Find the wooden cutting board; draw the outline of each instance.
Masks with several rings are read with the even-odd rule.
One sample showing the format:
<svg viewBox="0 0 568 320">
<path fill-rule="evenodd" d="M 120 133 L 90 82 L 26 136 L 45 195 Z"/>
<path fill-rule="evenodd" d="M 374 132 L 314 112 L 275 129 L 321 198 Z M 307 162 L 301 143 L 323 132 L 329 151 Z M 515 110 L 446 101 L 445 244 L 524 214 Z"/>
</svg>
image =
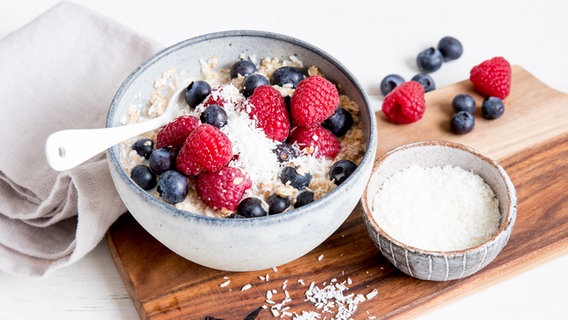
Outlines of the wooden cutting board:
<svg viewBox="0 0 568 320">
<path fill-rule="evenodd" d="M 334 279 L 350 287 L 344 294 L 350 293 L 367 295 L 376 289 L 378 293 L 375 297 L 360 303 L 353 319 L 366 319 L 371 316 L 381 319 L 397 319 L 411 317 L 484 286 L 492 285 L 511 274 L 524 270 L 556 255 L 568 252 L 568 146 L 568 96 L 546 86 L 521 67 L 514 66 L 512 92 L 505 102 L 506 110 L 502 118 L 489 122 L 476 113 L 476 129 L 463 137 L 449 133 L 452 97 L 461 92 L 472 93 L 479 103 L 482 98 L 473 92 L 468 80 L 426 94 L 427 110 L 423 119 L 417 123 L 401 126 L 388 123 L 381 112 L 377 113 L 379 141 L 378 154 L 405 143 L 435 138 L 451 140 L 466 144 L 499 161 L 509 174 L 516 187 L 519 205 L 517 223 L 509 242 L 500 255 L 487 267 L 469 278 L 445 282 L 420 281 L 400 273 L 383 257 L 367 235 L 357 207 L 340 229 L 322 244 L 304 257 L 275 269 L 237 273 L 209 269 L 185 260 L 167 249 L 141 228 L 129 214 L 123 215 L 109 230 L 107 238 L 113 259 L 139 314 L 142 319 L 203 319 L 207 316 L 225 319 L 243 319 L 247 313 L 263 305 L 269 308 L 260 312 L 257 319 L 276 319 L 270 311 L 271 304 L 267 303 L 267 291 L 275 290 L 271 298 L 276 304 L 284 301 L 286 291 L 291 300 L 285 304 L 288 312 L 316 311 L 313 304 L 305 300 L 305 292 L 312 281 L 321 288 Z"/>
</svg>

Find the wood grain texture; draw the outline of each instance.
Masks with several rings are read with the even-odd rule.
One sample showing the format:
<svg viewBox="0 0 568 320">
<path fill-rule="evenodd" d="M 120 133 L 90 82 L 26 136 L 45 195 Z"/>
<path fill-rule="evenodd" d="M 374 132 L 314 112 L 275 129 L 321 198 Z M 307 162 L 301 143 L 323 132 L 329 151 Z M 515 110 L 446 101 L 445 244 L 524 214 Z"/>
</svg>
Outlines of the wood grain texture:
<svg viewBox="0 0 568 320">
<path fill-rule="evenodd" d="M 352 283 L 346 293 L 367 294 L 376 289 L 380 293 L 374 298 L 359 304 L 355 319 L 365 319 L 369 316 L 375 316 L 379 319 L 400 319 L 414 316 L 484 286 L 493 285 L 509 275 L 530 267 L 568 248 L 568 149 L 568 96 L 548 88 L 520 67 L 514 67 L 512 94 L 507 98 L 505 116 L 495 121 L 484 120 L 476 114 L 476 129 L 466 136 L 456 136 L 449 133 L 450 103 L 454 95 L 461 92 L 471 92 L 470 83 L 465 81 L 427 93 L 427 112 L 422 120 L 412 125 L 398 126 L 386 122 L 381 113 L 377 114 L 379 129 L 379 154 L 404 143 L 435 138 L 440 138 L 464 143 L 498 160 L 509 174 L 516 187 L 519 204 L 517 222 L 509 243 L 498 257 L 482 271 L 468 278 L 445 282 L 435 282 L 416 280 L 397 271 L 379 252 L 368 237 L 360 216 L 360 207 L 356 209 L 338 231 L 313 251 L 297 260 L 277 268 L 254 272 L 232 273 L 205 268 L 181 258 L 163 246 L 142 229 L 129 214 L 124 215 L 109 230 L 107 238 L 115 264 L 142 319 L 202 319 L 207 315 L 225 319 L 242 319 L 249 312 L 262 305 L 271 306 L 266 301 L 266 291 L 275 289 L 272 299 L 277 304 L 284 300 L 284 285 L 291 299 L 289 312 L 316 311 L 312 304 L 305 301 L 305 291 L 312 280 L 319 287 L 335 278 L 340 282 L 351 279 Z M 259 314 L 258 319 L 275 319 L 267 309 Z M 251 285 L 250 290 L 240 291 L 247 284 Z M 231 282 L 225 287 L 221 287 L 227 280 Z"/>
</svg>

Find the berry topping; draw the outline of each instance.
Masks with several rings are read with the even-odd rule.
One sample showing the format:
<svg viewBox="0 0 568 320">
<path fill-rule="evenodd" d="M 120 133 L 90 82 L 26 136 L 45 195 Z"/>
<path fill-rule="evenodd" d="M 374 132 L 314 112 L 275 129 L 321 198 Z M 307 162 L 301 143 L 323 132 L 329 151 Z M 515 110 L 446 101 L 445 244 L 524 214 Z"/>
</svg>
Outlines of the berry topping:
<svg viewBox="0 0 568 320">
<path fill-rule="evenodd" d="M 239 74 L 240 75 L 244 77 L 251 74 L 256 73 L 257 69 L 254 63 L 248 60 L 239 60 L 231 65 L 230 70 L 230 79 L 237 78 Z"/>
<path fill-rule="evenodd" d="M 350 112 L 345 109 L 341 107 L 338 107 L 332 116 L 328 118 L 322 122 L 322 127 L 323 127 L 331 131 L 335 136 L 340 137 L 346 134 L 349 129 L 353 126 L 353 118 Z"/>
<path fill-rule="evenodd" d="M 338 106 L 339 100 L 339 95 L 336 86 L 326 79 L 320 76 L 314 75 L 302 80 L 298 85 L 292 97 L 290 106 L 292 118 L 297 125 L 306 127 L 318 125 L 333 114 Z"/>
<path fill-rule="evenodd" d="M 188 86 L 185 95 L 185 100 L 188 105 L 193 108 L 200 104 L 211 92 L 211 87 L 206 81 L 200 80 L 191 82 Z"/>
<path fill-rule="evenodd" d="M 270 215 L 280 213 L 284 211 L 290 206 L 291 202 L 289 198 L 280 196 L 275 194 L 271 194 L 267 199 L 267 202 L 269 206 L 269 211 L 268 211 Z"/>
<path fill-rule="evenodd" d="M 176 165 L 177 169 L 188 176 L 200 174 L 202 172 L 216 172 L 227 164 L 232 159 L 232 146 L 228 137 L 217 128 L 208 124 L 202 124 L 191 133 L 188 137 L 180 150 L 176 160 Z"/>
<path fill-rule="evenodd" d="M 289 184 L 297 190 L 301 190 L 309 186 L 312 179 L 312 175 L 308 172 L 298 172 L 296 168 L 292 167 L 284 167 L 280 175 L 281 182 L 285 184 Z"/>
<path fill-rule="evenodd" d="M 438 70 L 442 66 L 444 58 L 441 52 L 435 48 L 431 47 L 422 51 L 418 54 L 416 59 L 416 63 L 419 69 L 420 70 L 425 73 L 430 73 Z"/>
<path fill-rule="evenodd" d="M 418 82 L 412 81 L 408 81 L 399 86 L 384 98 L 382 106 L 382 110 L 387 119 L 391 122 L 399 124 L 408 124 L 420 120 L 425 112 L 425 106 L 424 89 Z"/>
<path fill-rule="evenodd" d="M 297 152 L 296 151 L 293 147 L 288 144 L 284 143 L 281 143 L 277 145 L 276 149 L 272 150 L 277 154 L 277 159 L 280 163 L 287 162 L 291 159 L 297 156 Z"/>
<path fill-rule="evenodd" d="M 511 80 L 512 72 L 511 67 L 508 61 L 502 57 L 494 57 L 494 58 L 484 61 L 470 70 L 470 80 L 472 83 L 475 90 L 480 94 L 486 97 L 493 96 L 504 99 L 509 95 L 511 86 Z"/>
<path fill-rule="evenodd" d="M 153 150 L 154 144 L 153 140 L 146 138 L 145 138 L 137 140 L 132 146 L 132 149 L 135 150 L 138 155 L 145 158 L 145 159 L 149 159 L 150 156 Z"/>
<path fill-rule="evenodd" d="M 294 203 L 295 208 L 298 208 L 308 204 L 314 201 L 314 192 L 307 190 L 302 192 L 296 197 L 295 205 Z"/>
<path fill-rule="evenodd" d="M 175 168 L 175 163 L 176 153 L 169 147 L 164 147 L 154 151 L 151 155 L 149 159 L 149 166 L 152 171 L 156 174 L 161 174 L 166 171 Z"/>
<path fill-rule="evenodd" d="M 502 100 L 496 97 L 488 97 L 483 100 L 481 109 L 483 117 L 487 119 L 496 119 L 502 116 L 504 112 L 504 104 Z"/>
<path fill-rule="evenodd" d="M 209 172 L 203 173 L 198 176 L 196 187 L 196 191 L 199 197 L 207 206 L 216 210 L 228 210 L 232 211 L 236 210 L 245 191 L 252 186 L 251 180 L 239 169 L 232 167 L 223 167 L 217 172 Z"/>
<path fill-rule="evenodd" d="M 284 99 L 278 90 L 270 86 L 259 86 L 254 92 L 252 96 L 247 100 L 250 105 L 250 110 L 249 114 L 252 119 L 256 119 L 256 126 L 263 129 L 268 138 L 279 141 L 283 141 L 288 137 L 290 129 L 290 123 L 289 116 Z"/>
<path fill-rule="evenodd" d="M 239 204 L 237 208 L 237 214 L 238 214 L 246 218 L 250 218 L 266 216 L 268 215 L 266 210 L 262 206 L 261 200 L 255 197 L 249 197 L 242 200 Z"/>
<path fill-rule="evenodd" d="M 212 89 L 211 93 L 203 102 L 203 106 L 208 107 L 212 105 L 215 105 L 224 106 L 225 101 L 223 97 L 223 90 L 225 90 L 225 86 L 217 86 Z"/>
<path fill-rule="evenodd" d="M 175 170 L 168 170 L 161 174 L 158 180 L 157 187 L 157 191 L 162 199 L 168 203 L 173 204 L 181 202 L 187 197 L 189 189 L 188 179 L 183 175 L 179 172 Z"/>
<path fill-rule="evenodd" d="M 261 86 L 268 85 L 269 85 L 269 80 L 264 76 L 260 74 L 256 74 L 247 75 L 243 81 L 242 94 L 247 98 L 251 96 L 256 88 Z"/>
<path fill-rule="evenodd" d="M 455 112 L 464 111 L 468 112 L 472 114 L 474 113 L 476 108 L 476 104 L 474 99 L 471 95 L 464 93 L 462 93 L 455 96 L 452 101 L 452 107 Z"/>
<path fill-rule="evenodd" d="M 381 80 L 380 87 L 381 93 L 385 96 L 389 93 L 395 88 L 405 82 L 405 79 L 401 76 L 397 74 L 390 74 L 385 77 Z"/>
<path fill-rule="evenodd" d="M 270 80 L 273 85 L 283 86 L 288 84 L 295 88 L 298 84 L 303 78 L 302 72 L 297 68 L 289 66 L 286 66 L 276 69 L 272 75 Z"/>
<path fill-rule="evenodd" d="M 446 62 L 460 58 L 463 53 L 463 47 L 460 41 L 455 38 L 450 36 L 446 36 L 441 39 L 438 43 L 437 47 Z"/>
<path fill-rule="evenodd" d="M 318 126 L 306 128 L 307 127 L 297 127 L 292 130 L 290 137 L 290 143 L 296 143 L 300 149 L 306 152 L 307 154 L 311 154 L 317 157 L 325 157 L 331 159 L 335 158 L 339 153 L 341 149 L 340 141 L 337 138 L 332 132 L 318 125 Z"/>
<path fill-rule="evenodd" d="M 213 104 L 209 106 L 201 113 L 200 118 L 201 122 L 209 124 L 218 128 L 220 128 L 226 125 L 228 120 L 228 117 L 224 109 L 220 106 L 216 104 Z"/>
<path fill-rule="evenodd" d="M 171 147 L 175 151 L 179 150 L 183 144 L 186 139 L 192 131 L 200 125 L 199 119 L 193 116 L 180 116 L 173 120 L 165 126 L 158 132 L 156 140 L 156 148 Z"/>
<path fill-rule="evenodd" d="M 473 130 L 475 123 L 474 118 L 472 114 L 466 111 L 459 111 L 453 115 L 450 124 L 452 132 L 458 134 L 465 134 L 470 132 Z"/>
<path fill-rule="evenodd" d="M 354 172 L 357 167 L 355 163 L 349 160 L 340 160 L 333 164 L 330 170 L 329 175 L 331 180 L 333 180 L 336 185 L 340 185 L 342 183 Z"/>
<path fill-rule="evenodd" d="M 140 187 L 145 190 L 149 190 L 156 186 L 156 177 L 154 173 L 150 169 L 150 168 L 144 165 L 136 165 L 131 171 L 131 179 Z"/>
<path fill-rule="evenodd" d="M 427 74 L 420 73 L 411 78 L 412 81 L 415 81 L 419 83 L 423 88 L 426 93 L 435 89 L 435 83 L 431 76 Z"/>
</svg>

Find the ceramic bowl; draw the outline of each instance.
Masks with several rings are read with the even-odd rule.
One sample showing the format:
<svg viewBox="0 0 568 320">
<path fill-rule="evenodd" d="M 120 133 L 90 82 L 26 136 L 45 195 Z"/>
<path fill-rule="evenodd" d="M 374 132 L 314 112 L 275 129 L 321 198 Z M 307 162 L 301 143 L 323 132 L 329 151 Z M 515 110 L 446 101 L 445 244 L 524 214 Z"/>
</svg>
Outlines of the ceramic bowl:
<svg viewBox="0 0 568 320">
<path fill-rule="evenodd" d="M 112 102 L 107 116 L 107 127 L 117 126 L 135 97 L 143 93 L 150 94 L 152 83 L 166 70 L 174 66 L 177 70 L 186 70 L 188 77 L 201 78 L 199 60 L 214 56 L 218 57 L 218 66 L 228 68 L 241 54 L 286 59 L 295 54 L 306 66 L 315 65 L 333 82 L 341 84 L 343 92 L 349 96 L 359 105 L 365 143 L 365 155 L 355 172 L 336 189 L 314 202 L 295 210 L 265 217 L 249 219 L 225 219 L 205 217 L 195 213 L 179 210 L 155 198 L 134 184 L 120 164 L 119 146 L 115 146 L 106 152 L 112 177 L 118 193 L 132 215 L 151 235 L 180 256 L 204 266 L 229 271 L 248 271 L 265 269 L 284 264 L 303 256 L 328 238 L 345 220 L 357 204 L 369 178 L 376 152 L 377 136 L 375 117 L 364 91 L 353 76 L 342 64 L 325 52 L 303 41 L 283 35 L 257 31 L 229 31 L 203 35 L 180 42 L 158 53 L 136 69 L 122 84 Z"/>
<path fill-rule="evenodd" d="M 364 191 L 361 201 L 363 209 L 362 214 L 368 233 L 383 255 L 397 268 L 408 275 L 419 279 L 437 281 L 453 280 L 469 276 L 477 272 L 489 264 L 501 251 L 508 241 L 515 223 L 517 203 L 515 188 L 504 169 L 495 161 L 466 146 L 456 143 L 445 141 L 427 141 L 409 144 L 394 149 L 379 157 L 375 164 L 368 185 Z M 399 241 L 383 230 L 373 215 L 373 200 L 379 189 L 386 179 L 398 172 L 413 165 L 417 165 L 425 168 L 449 165 L 459 167 L 481 176 L 492 189 L 499 202 L 499 208 L 501 215 L 500 225 L 496 233 L 489 239 L 481 244 L 467 249 L 454 251 L 432 251 L 415 248 Z"/>
</svg>

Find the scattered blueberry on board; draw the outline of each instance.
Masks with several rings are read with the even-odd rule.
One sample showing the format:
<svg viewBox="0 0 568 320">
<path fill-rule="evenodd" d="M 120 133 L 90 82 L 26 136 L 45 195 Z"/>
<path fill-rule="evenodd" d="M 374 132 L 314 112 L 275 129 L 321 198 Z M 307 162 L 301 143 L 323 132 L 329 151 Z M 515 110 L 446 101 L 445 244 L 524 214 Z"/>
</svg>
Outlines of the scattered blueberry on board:
<svg viewBox="0 0 568 320">
<path fill-rule="evenodd" d="M 468 112 L 472 114 L 475 112 L 476 108 L 476 104 L 474 98 L 470 95 L 466 93 L 462 93 L 457 95 L 452 99 L 452 107 L 454 111 L 455 112 L 464 111 Z"/>
<path fill-rule="evenodd" d="M 451 131 L 456 134 L 464 134 L 468 133 L 472 131 L 475 125 L 473 114 L 466 111 L 459 111 L 452 116 L 450 126 L 451 124 Z"/>
<path fill-rule="evenodd" d="M 481 109 L 483 117 L 491 120 L 499 118 L 503 115 L 504 111 L 504 105 L 503 101 L 499 98 L 495 97 L 488 97 L 483 100 Z"/>
<path fill-rule="evenodd" d="M 430 75 L 422 73 L 419 73 L 412 77 L 411 80 L 420 83 L 422 87 L 423 87 L 425 92 L 428 92 L 433 90 L 436 88 L 435 83 L 433 79 Z"/>
<path fill-rule="evenodd" d="M 425 49 L 418 54 L 416 59 L 416 63 L 420 71 L 426 73 L 430 73 L 439 70 L 444 62 L 444 58 L 441 52 L 437 49 L 433 47 Z"/>
<path fill-rule="evenodd" d="M 381 80 L 380 87 L 381 93 L 385 96 L 389 93 L 395 88 L 401 84 L 405 82 L 405 79 L 401 76 L 397 74 L 390 74 L 385 77 Z"/>
<path fill-rule="evenodd" d="M 447 36 L 442 38 L 439 42 L 437 47 L 440 52 L 444 58 L 445 62 L 453 60 L 460 58 L 463 53 L 463 47 L 460 41 L 455 38 L 450 36 Z"/>
</svg>

